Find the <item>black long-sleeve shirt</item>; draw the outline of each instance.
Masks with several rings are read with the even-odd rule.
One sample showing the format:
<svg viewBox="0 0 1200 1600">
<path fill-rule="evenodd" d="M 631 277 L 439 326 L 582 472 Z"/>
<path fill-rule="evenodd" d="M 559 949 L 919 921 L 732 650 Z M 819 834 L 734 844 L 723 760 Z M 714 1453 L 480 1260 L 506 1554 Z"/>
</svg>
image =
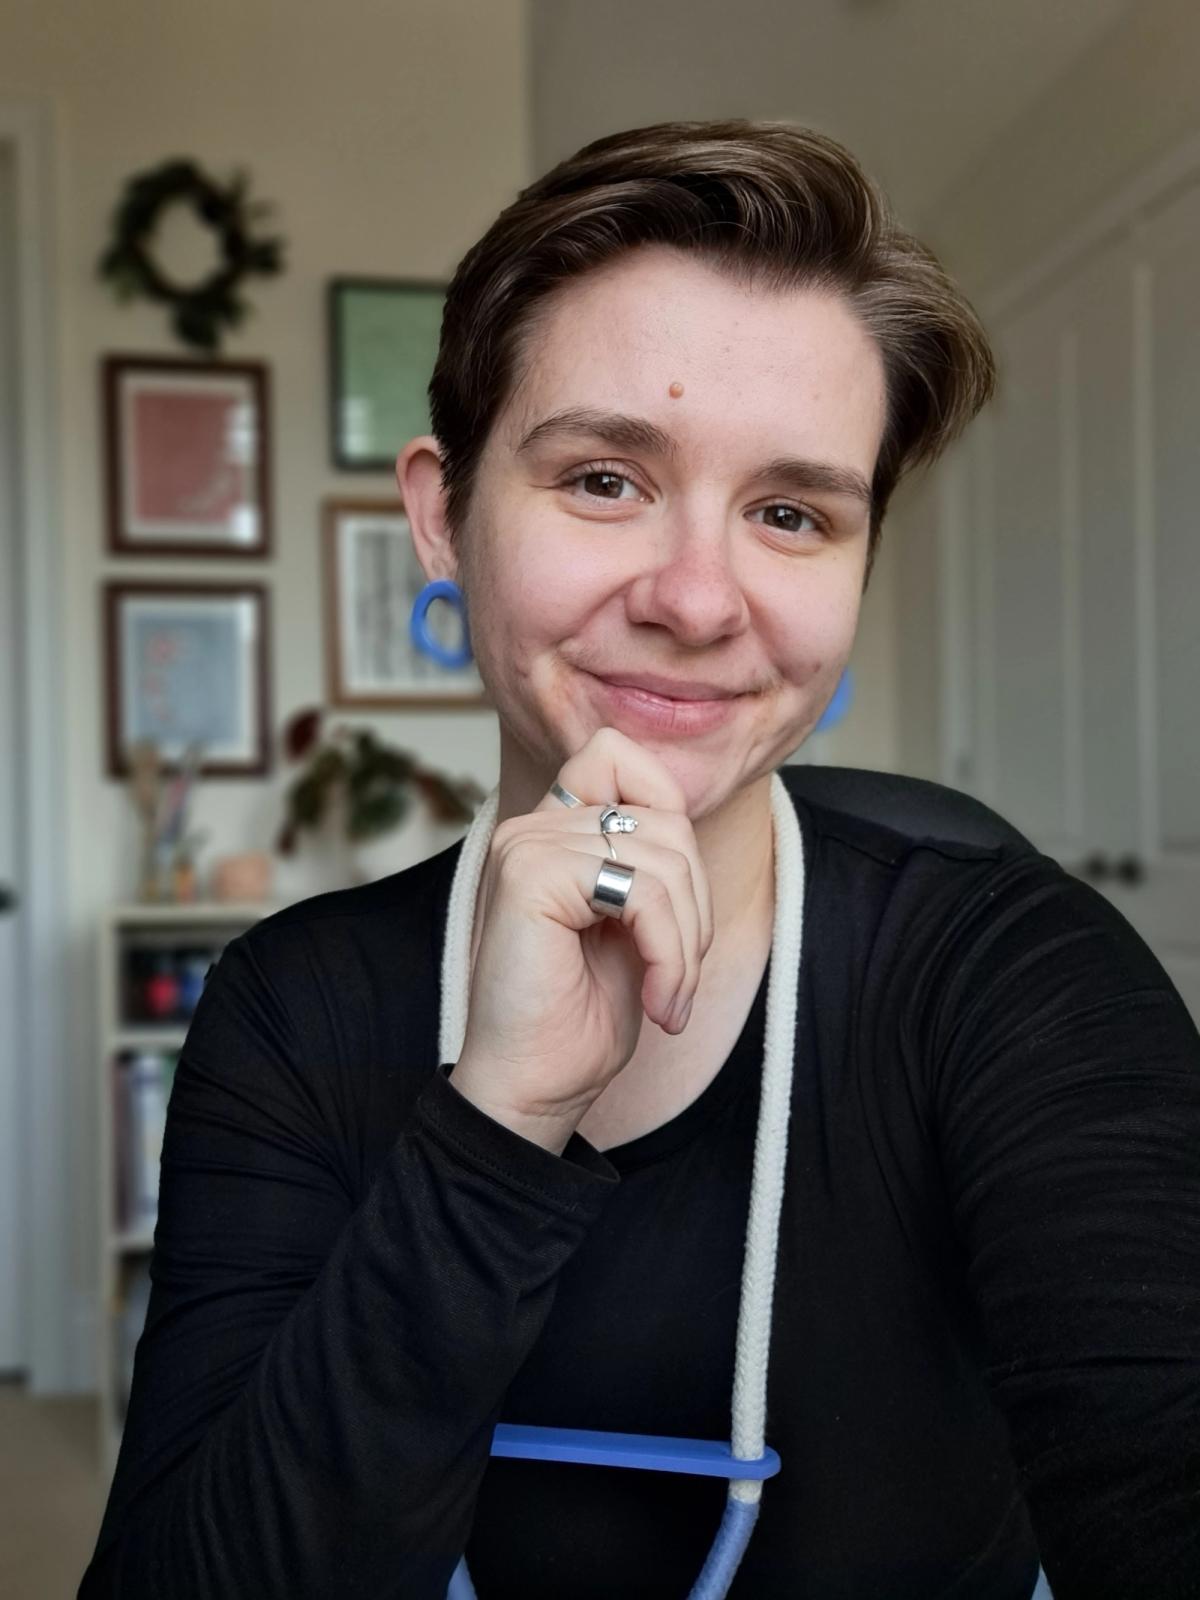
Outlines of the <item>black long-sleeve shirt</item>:
<svg viewBox="0 0 1200 1600">
<path fill-rule="evenodd" d="M 481 1600 L 686 1596 L 722 1515 L 723 1480 L 488 1458 L 493 1424 L 504 1421 L 728 1439 L 734 1341 L 761 1062 L 766 977 L 724 1068 L 692 1104 L 662 1127 L 601 1154 L 577 1133 L 560 1157 L 507 1130 L 459 1095 L 438 1055 L 439 959 L 457 846 L 371 886 L 318 896 L 269 917 L 226 946 L 189 1028 L 169 1103 L 149 1307 L 116 1476 L 80 1600 L 441 1598 L 464 1546 Z M 807 870 L 794 1086 L 768 1388 L 767 1440 L 783 1459 L 731 1593 L 734 1600 L 1028 1600 L 1040 1557 L 1057 1600 L 1194 1600 L 1200 1593 L 1200 1037 L 1156 958 L 1107 900 L 1039 853 L 917 839 L 797 798 Z"/>
</svg>

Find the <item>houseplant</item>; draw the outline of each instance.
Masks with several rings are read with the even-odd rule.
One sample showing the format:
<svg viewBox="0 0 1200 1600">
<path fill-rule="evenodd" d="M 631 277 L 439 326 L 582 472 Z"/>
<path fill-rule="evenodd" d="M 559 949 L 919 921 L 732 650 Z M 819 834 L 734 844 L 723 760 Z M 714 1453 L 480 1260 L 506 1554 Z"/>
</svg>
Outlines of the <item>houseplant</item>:
<svg viewBox="0 0 1200 1600">
<path fill-rule="evenodd" d="M 293 856 L 303 833 L 309 832 L 350 851 L 355 858 L 352 875 L 361 882 L 408 864 L 394 837 L 417 805 L 428 823 L 439 829 L 468 825 L 486 793 L 472 779 L 454 779 L 421 764 L 412 753 L 382 741 L 371 728 L 338 723 L 322 738 L 323 709 L 316 707 L 296 711 L 284 728 L 283 743 L 287 758 L 306 763 L 285 793 L 285 816 L 274 845 L 280 855 Z M 382 857 L 372 846 L 383 840 L 389 844 Z"/>
</svg>

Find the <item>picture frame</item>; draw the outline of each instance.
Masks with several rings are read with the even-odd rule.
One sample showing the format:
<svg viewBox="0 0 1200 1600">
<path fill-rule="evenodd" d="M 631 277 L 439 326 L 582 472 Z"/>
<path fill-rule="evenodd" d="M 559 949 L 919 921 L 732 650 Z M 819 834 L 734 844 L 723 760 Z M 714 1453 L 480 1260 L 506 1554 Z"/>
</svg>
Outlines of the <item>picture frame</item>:
<svg viewBox="0 0 1200 1600">
<path fill-rule="evenodd" d="M 328 701 L 334 706 L 378 709 L 485 708 L 489 702 L 473 661 L 458 669 L 440 665 L 415 647 L 409 637 L 413 603 L 426 581 L 413 549 L 409 521 L 399 500 L 329 498 L 322 505 L 323 572 L 326 601 L 325 627 Z M 457 650 L 462 640 L 462 624 L 441 601 L 431 607 L 427 619 L 430 632 L 450 650 Z"/>
<path fill-rule="evenodd" d="M 102 364 L 108 550 L 117 555 L 243 558 L 264 558 L 272 552 L 270 392 L 268 369 L 264 363 L 195 361 L 127 354 L 106 355 Z"/>
<path fill-rule="evenodd" d="M 353 472 L 391 472 L 398 451 L 412 438 L 431 431 L 427 390 L 436 360 L 446 284 L 425 280 L 338 276 L 328 282 L 331 453 L 337 470 Z"/>
<path fill-rule="evenodd" d="M 267 587 L 259 583 L 177 583 L 113 580 L 102 585 L 105 651 L 104 693 L 108 775 L 115 778 L 129 775 L 128 748 L 139 739 L 155 739 L 165 771 L 178 771 L 186 746 L 197 739 L 205 745 L 201 777 L 257 777 L 270 772 L 270 613 Z"/>
</svg>

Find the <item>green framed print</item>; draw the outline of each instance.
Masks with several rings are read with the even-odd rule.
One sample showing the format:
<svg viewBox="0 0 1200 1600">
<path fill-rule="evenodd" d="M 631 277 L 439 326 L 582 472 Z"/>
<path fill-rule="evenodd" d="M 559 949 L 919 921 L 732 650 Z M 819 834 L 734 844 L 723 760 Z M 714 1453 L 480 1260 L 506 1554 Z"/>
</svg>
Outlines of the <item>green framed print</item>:
<svg viewBox="0 0 1200 1600">
<path fill-rule="evenodd" d="M 329 323 L 332 456 L 340 471 L 390 472 L 399 449 L 412 438 L 430 431 L 427 389 L 437 355 L 445 285 L 433 282 L 340 276 L 329 282 Z"/>
</svg>

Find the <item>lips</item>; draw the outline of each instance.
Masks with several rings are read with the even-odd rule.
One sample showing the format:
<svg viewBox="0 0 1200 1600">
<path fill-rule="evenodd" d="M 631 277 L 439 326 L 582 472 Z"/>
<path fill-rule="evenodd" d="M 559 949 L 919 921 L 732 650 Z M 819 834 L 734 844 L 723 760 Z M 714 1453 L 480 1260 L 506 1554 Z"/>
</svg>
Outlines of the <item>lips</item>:
<svg viewBox="0 0 1200 1600">
<path fill-rule="evenodd" d="M 609 674 L 594 673 L 600 680 L 614 687 L 638 690 L 667 699 L 679 701 L 709 701 L 733 698 L 744 691 L 697 680 L 676 680 L 652 674 Z"/>
<path fill-rule="evenodd" d="M 604 720 L 635 737 L 655 736 L 666 737 L 697 736 L 714 731 L 736 716 L 743 694 L 707 682 L 672 680 L 656 675 L 639 674 L 636 680 L 622 681 L 589 674 L 598 708 Z M 656 686 L 670 686 L 668 694 Z"/>
</svg>

